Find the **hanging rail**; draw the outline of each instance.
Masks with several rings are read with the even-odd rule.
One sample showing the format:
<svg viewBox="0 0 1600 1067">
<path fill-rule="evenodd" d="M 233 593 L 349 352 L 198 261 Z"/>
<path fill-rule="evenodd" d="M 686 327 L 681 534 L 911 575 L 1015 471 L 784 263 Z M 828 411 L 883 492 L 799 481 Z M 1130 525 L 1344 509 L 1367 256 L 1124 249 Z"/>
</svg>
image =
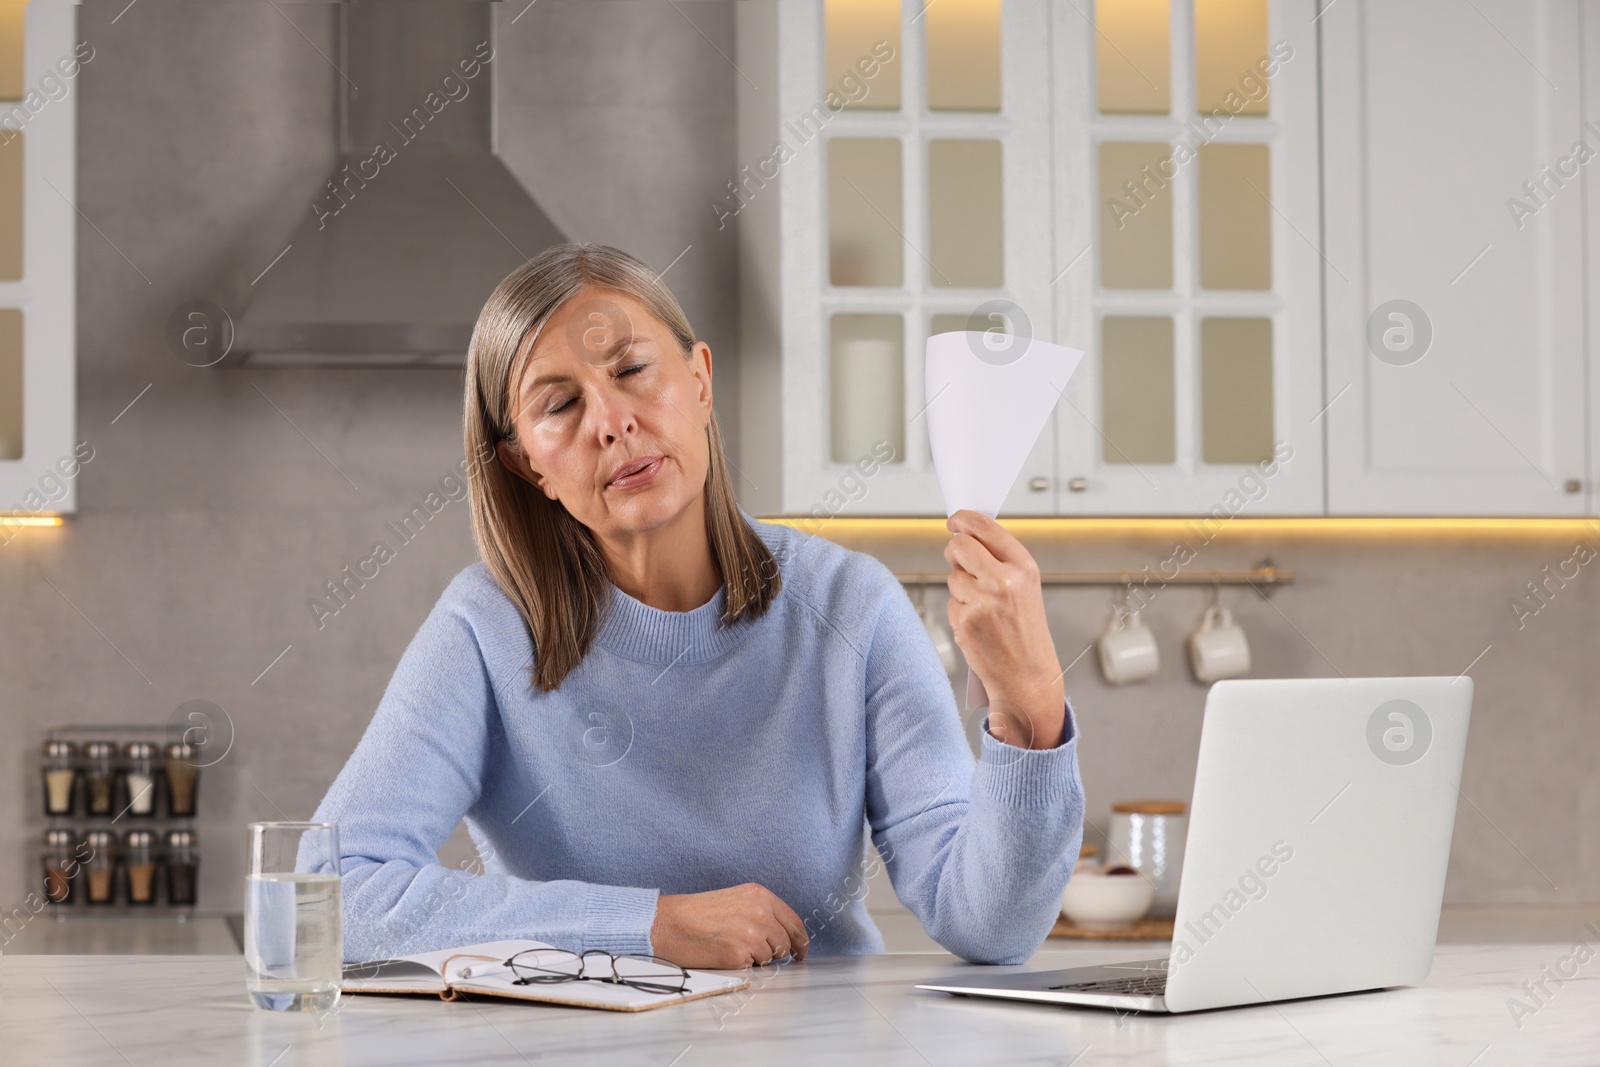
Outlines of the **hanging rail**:
<svg viewBox="0 0 1600 1067">
<path fill-rule="evenodd" d="M 1293 583 L 1294 572 L 1276 567 L 1268 557 L 1261 560 L 1250 570 L 1221 570 L 1199 571 L 1182 570 L 1170 578 L 1153 571 L 1081 571 L 1041 572 L 1040 579 L 1044 585 L 1109 586 L 1148 584 L 1157 588 L 1169 585 L 1206 586 L 1227 585 L 1249 585 L 1265 598 L 1274 587 Z M 946 582 L 949 572 L 920 571 L 896 573 L 895 577 L 905 584 L 925 585 Z"/>
</svg>

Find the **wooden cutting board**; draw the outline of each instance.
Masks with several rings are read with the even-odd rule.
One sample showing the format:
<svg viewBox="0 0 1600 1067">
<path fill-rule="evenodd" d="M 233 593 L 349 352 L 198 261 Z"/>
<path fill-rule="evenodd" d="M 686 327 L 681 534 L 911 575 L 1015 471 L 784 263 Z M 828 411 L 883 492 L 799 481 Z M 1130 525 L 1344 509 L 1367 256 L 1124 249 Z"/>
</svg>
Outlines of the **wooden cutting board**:
<svg viewBox="0 0 1600 1067">
<path fill-rule="evenodd" d="M 1059 917 L 1049 936 L 1055 938 L 1122 940 L 1170 940 L 1174 933 L 1174 921 L 1170 918 L 1156 918 L 1144 919 L 1126 926 L 1113 929 L 1087 929 L 1079 926 L 1064 917 Z"/>
</svg>

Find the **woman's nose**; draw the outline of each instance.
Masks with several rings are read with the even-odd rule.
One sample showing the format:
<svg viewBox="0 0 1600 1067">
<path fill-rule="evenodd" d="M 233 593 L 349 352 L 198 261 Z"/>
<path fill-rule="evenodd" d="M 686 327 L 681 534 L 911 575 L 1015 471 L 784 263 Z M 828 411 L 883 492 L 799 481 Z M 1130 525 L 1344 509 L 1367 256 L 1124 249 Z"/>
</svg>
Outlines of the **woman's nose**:
<svg viewBox="0 0 1600 1067">
<path fill-rule="evenodd" d="M 595 431 L 603 443 L 609 443 L 637 430 L 636 415 L 632 398 L 615 389 L 603 388 L 597 392 L 589 408 Z"/>
</svg>

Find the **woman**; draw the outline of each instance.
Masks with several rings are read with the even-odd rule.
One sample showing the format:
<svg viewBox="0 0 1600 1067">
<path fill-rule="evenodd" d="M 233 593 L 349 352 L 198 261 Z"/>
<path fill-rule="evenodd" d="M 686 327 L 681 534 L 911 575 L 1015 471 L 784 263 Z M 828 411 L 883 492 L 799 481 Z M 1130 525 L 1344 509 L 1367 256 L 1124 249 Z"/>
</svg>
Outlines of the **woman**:
<svg viewBox="0 0 1600 1067">
<path fill-rule="evenodd" d="M 736 504 L 713 408 L 712 357 L 661 280 L 638 259 L 609 246 L 559 245 L 512 272 L 488 299 L 473 333 L 465 374 L 465 439 L 479 562 L 455 576 L 406 651 L 367 731 L 315 815 L 341 825 L 346 957 L 353 961 L 518 937 L 576 950 L 652 953 L 691 967 L 734 968 L 817 952 L 880 953 L 884 945 L 861 900 L 864 829 L 880 851 L 897 894 L 937 942 L 970 961 L 1020 963 L 1047 935 L 1081 841 L 1083 808 L 1073 720 L 1046 621 L 1036 566 L 1024 547 L 989 517 L 963 510 L 949 520 L 950 618 L 956 639 L 992 697 L 976 768 L 938 655 L 900 584 L 878 560 L 788 528 L 755 521 Z M 479 876 L 439 865 L 435 852 L 464 816 L 485 863 Z"/>
</svg>

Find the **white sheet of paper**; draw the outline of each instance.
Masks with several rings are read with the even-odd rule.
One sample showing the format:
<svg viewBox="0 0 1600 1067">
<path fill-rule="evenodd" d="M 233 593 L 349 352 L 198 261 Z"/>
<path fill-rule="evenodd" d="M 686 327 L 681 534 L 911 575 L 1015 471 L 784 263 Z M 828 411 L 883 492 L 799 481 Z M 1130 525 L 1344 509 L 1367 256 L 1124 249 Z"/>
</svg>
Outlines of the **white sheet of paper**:
<svg viewBox="0 0 1600 1067">
<path fill-rule="evenodd" d="M 995 518 L 1084 352 L 1045 341 L 1000 334 L 965 331 L 932 335 L 926 342 L 925 399 L 932 457 L 948 516 L 961 509 L 972 509 Z"/>
<path fill-rule="evenodd" d="M 962 331 L 929 336 L 925 356 L 925 397 L 931 453 L 948 516 L 966 508 L 996 517 L 1084 352 L 1049 342 L 1005 334 Z M 966 707 L 986 707 L 989 701 L 981 681 L 969 668 Z"/>
</svg>

